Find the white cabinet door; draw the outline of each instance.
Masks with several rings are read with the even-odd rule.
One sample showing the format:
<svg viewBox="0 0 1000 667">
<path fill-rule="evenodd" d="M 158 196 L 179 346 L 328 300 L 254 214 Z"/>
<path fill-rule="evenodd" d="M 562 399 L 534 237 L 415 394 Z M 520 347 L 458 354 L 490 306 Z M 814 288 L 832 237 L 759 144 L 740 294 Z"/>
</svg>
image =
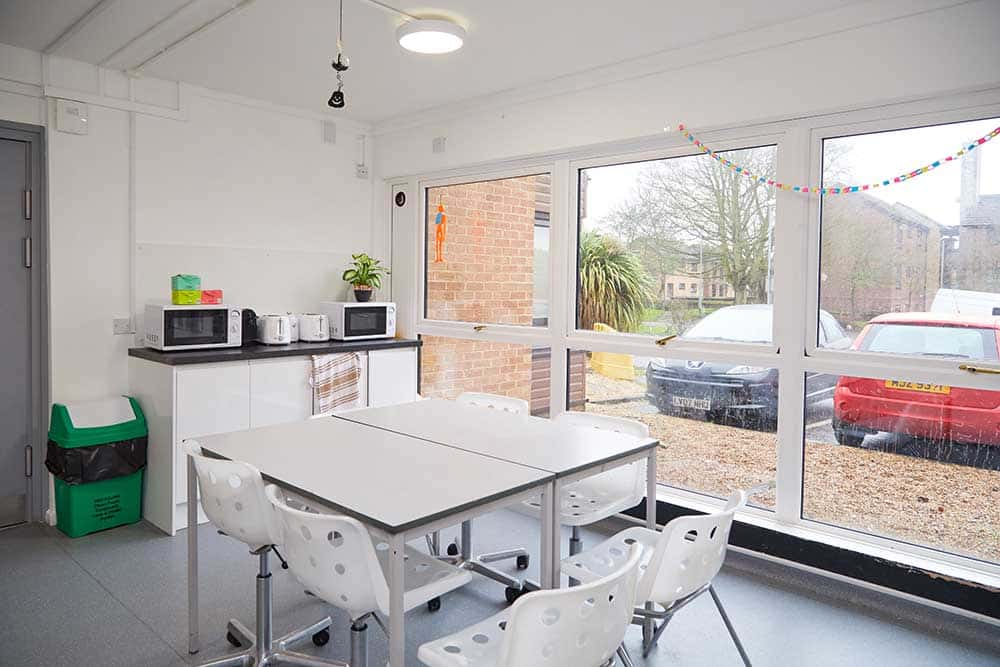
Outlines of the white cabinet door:
<svg viewBox="0 0 1000 667">
<path fill-rule="evenodd" d="M 368 352 L 368 402 L 370 407 L 376 407 L 414 401 L 417 395 L 417 348 L 395 348 L 397 349 L 374 350 Z"/>
<path fill-rule="evenodd" d="M 180 442 L 188 438 L 247 429 L 250 425 L 250 376 L 249 363 L 244 361 L 218 364 L 201 364 L 178 368 L 176 372 L 176 405 L 175 466 L 175 495 L 182 503 L 186 496 L 187 472 L 186 459 L 180 447 Z"/>
<path fill-rule="evenodd" d="M 313 390 L 310 383 L 311 371 L 311 358 L 307 356 L 287 358 L 250 361 L 250 427 L 254 428 L 274 424 L 306 420 L 313 413 Z"/>
</svg>

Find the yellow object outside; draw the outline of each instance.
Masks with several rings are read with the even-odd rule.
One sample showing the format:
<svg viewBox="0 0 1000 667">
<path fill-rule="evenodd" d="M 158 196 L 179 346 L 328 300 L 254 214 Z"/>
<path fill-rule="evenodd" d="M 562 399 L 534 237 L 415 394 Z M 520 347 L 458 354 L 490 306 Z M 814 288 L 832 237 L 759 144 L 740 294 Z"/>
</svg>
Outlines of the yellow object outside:
<svg viewBox="0 0 1000 667">
<path fill-rule="evenodd" d="M 611 379 L 635 380 L 635 373 L 632 355 L 619 353 L 599 352 L 592 352 L 590 364 L 593 371 Z M 600 332 L 617 332 L 614 328 L 602 323 L 595 323 L 594 330 Z"/>
<path fill-rule="evenodd" d="M 201 303 L 201 289 L 197 290 L 172 290 L 172 303 L 175 305 L 192 305 Z"/>
</svg>

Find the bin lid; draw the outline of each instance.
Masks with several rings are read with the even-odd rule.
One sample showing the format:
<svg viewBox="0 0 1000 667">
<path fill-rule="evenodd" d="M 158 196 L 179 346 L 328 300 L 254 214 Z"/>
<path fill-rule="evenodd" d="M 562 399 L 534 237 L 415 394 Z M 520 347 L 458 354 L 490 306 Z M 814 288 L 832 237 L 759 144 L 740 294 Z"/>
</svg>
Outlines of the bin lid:
<svg viewBox="0 0 1000 667">
<path fill-rule="evenodd" d="M 94 401 L 61 404 L 53 403 L 48 436 L 51 441 L 64 448 L 71 448 L 98 445 L 147 436 L 147 424 L 143 413 L 137 401 L 133 397 L 122 396 Z"/>
</svg>

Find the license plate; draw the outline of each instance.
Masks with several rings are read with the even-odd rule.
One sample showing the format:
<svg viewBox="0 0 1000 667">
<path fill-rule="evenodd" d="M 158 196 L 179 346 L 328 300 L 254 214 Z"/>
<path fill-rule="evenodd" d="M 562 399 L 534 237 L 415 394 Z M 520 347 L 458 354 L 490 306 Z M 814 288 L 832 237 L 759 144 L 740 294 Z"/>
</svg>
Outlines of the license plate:
<svg viewBox="0 0 1000 667">
<path fill-rule="evenodd" d="M 706 411 L 711 410 L 711 398 L 694 398 L 690 397 L 672 396 L 672 403 L 673 407 L 694 409 Z"/>
<path fill-rule="evenodd" d="M 891 380 L 885 380 L 885 387 L 892 389 L 912 391 L 936 394 L 950 394 L 951 390 L 951 386 L 934 384 L 910 382 Z"/>
</svg>

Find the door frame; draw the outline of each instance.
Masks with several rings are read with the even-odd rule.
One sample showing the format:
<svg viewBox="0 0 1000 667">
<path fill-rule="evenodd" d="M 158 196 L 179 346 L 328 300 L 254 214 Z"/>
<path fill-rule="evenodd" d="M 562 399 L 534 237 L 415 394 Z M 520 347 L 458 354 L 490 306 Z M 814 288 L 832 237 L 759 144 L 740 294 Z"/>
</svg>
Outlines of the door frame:
<svg viewBox="0 0 1000 667">
<path fill-rule="evenodd" d="M 27 142 L 30 146 L 29 156 L 32 199 L 32 216 L 30 227 L 31 242 L 30 295 L 30 341 L 31 371 L 29 380 L 31 400 L 30 441 L 32 448 L 32 475 L 28 485 L 29 493 L 26 518 L 28 522 L 45 521 L 48 507 L 49 483 L 44 464 L 47 443 L 48 407 L 50 403 L 49 310 L 48 304 L 49 284 L 48 258 L 49 240 L 48 211 L 46 128 L 40 126 L 0 120 L 0 138 Z"/>
</svg>

